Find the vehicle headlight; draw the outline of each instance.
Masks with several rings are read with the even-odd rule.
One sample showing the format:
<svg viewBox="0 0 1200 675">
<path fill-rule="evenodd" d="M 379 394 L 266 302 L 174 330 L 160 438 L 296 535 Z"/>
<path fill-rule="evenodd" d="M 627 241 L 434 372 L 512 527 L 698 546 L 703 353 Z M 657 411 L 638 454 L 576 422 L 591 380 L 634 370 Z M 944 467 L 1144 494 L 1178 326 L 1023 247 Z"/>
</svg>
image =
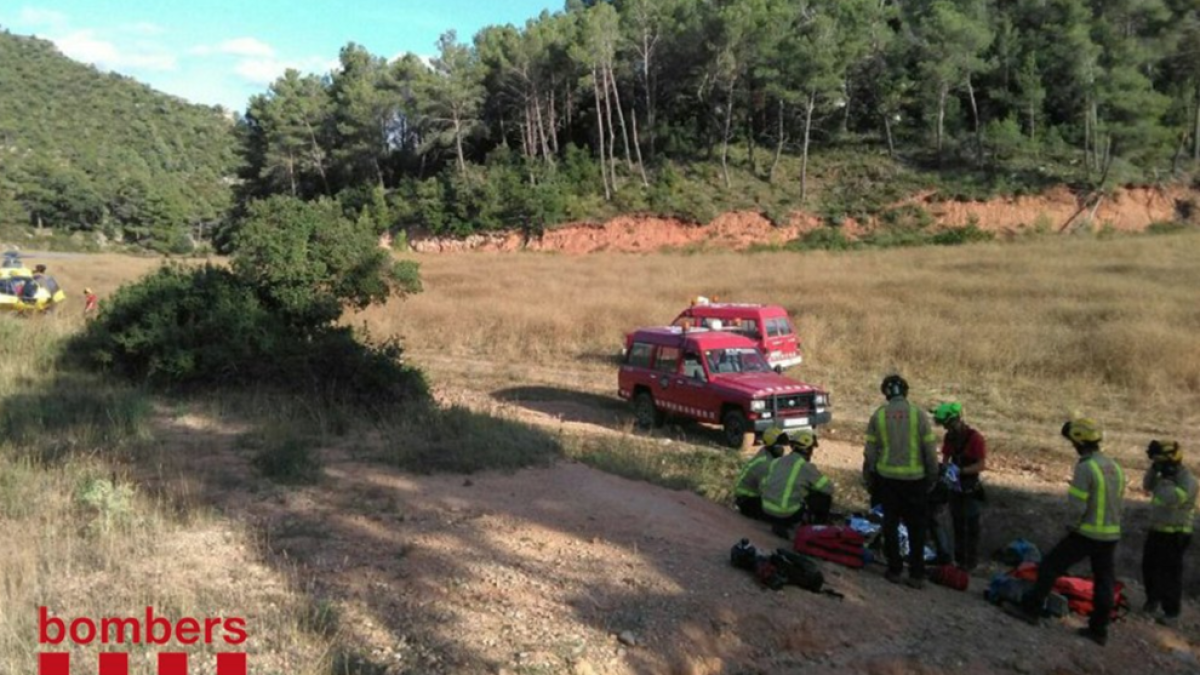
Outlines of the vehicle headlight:
<svg viewBox="0 0 1200 675">
<path fill-rule="evenodd" d="M 815 404 L 821 406 L 827 406 L 829 403 L 829 398 L 827 394 L 819 394 L 815 396 L 814 401 Z"/>
<path fill-rule="evenodd" d="M 766 410 L 767 406 L 767 402 L 764 400 L 751 400 L 750 407 L 751 411 L 760 412 Z"/>
</svg>

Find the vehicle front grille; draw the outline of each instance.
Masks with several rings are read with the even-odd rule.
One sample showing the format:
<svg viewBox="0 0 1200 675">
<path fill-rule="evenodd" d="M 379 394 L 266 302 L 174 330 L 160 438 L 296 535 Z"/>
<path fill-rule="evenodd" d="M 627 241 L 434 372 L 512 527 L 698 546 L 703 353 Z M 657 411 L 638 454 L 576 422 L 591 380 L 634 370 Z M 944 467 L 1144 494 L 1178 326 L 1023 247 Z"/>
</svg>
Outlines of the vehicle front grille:
<svg viewBox="0 0 1200 675">
<path fill-rule="evenodd" d="M 773 410 L 779 413 L 784 413 L 796 411 L 801 412 L 811 411 L 813 408 L 813 394 L 809 393 L 801 393 L 803 394 L 781 395 L 774 396 L 772 400 L 772 406 Z"/>
</svg>

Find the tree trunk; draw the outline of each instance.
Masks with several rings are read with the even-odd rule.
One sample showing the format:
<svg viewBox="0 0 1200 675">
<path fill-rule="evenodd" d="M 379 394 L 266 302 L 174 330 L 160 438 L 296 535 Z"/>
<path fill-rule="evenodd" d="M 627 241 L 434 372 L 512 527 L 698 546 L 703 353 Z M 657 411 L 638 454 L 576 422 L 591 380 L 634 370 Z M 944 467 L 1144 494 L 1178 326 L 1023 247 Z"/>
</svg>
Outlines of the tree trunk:
<svg viewBox="0 0 1200 675">
<path fill-rule="evenodd" d="M 1091 111 L 1090 104 L 1085 106 L 1084 150 L 1085 179 L 1089 182 L 1091 177 L 1091 150 L 1090 152 L 1092 138 L 1091 115 Z"/>
<path fill-rule="evenodd" d="M 784 101 L 778 100 L 778 116 L 777 141 L 773 159 L 769 173 L 769 182 L 773 183 L 775 174 L 781 155 L 785 141 L 784 128 Z"/>
<path fill-rule="evenodd" d="M 607 77 L 607 70 L 601 65 L 601 74 L 603 87 L 603 100 L 605 109 L 606 123 L 609 135 L 608 140 L 608 157 L 610 165 L 609 169 L 614 192 L 617 184 L 616 173 L 615 149 L 616 139 L 615 128 L 613 121 L 612 101 L 608 94 Z"/>
<path fill-rule="evenodd" d="M 851 89 L 849 76 L 843 79 L 843 92 L 844 96 L 842 121 L 841 122 L 841 132 L 843 136 L 848 135 L 848 121 L 849 119 L 851 98 L 850 93 Z"/>
<path fill-rule="evenodd" d="M 458 169 L 460 175 L 465 174 L 465 159 L 463 150 L 461 124 L 461 121 L 456 111 L 453 120 L 455 136 L 456 153 Z"/>
<path fill-rule="evenodd" d="M 631 173 L 634 169 L 630 145 L 629 137 L 619 96 L 619 93 L 615 79 L 615 74 L 612 70 L 611 65 L 606 68 L 608 82 L 610 86 L 613 96 L 613 105 L 617 112 L 618 122 L 621 128 L 623 144 L 628 167 Z"/>
<path fill-rule="evenodd" d="M 806 112 L 803 145 L 802 166 L 801 189 L 800 201 L 802 206 L 806 200 L 807 188 L 807 168 L 809 152 L 810 134 L 812 116 L 815 108 L 815 103 L 816 93 L 810 93 L 806 106 Z"/>
<path fill-rule="evenodd" d="M 595 68 L 593 68 L 593 90 L 595 98 L 600 165 L 605 193 L 606 202 L 611 200 L 611 190 L 608 179 L 607 158 L 605 151 L 603 109 L 600 99 L 600 82 Z"/>
<path fill-rule="evenodd" d="M 310 122 L 306 118 L 305 125 L 309 133 L 312 146 L 311 154 L 314 162 L 321 177 L 324 190 L 326 195 L 330 194 L 329 186 L 325 168 L 321 156 L 321 149 L 315 135 L 315 132 Z"/>
<path fill-rule="evenodd" d="M 1192 138 L 1193 144 L 1193 162 L 1200 162 L 1200 81 L 1198 81 L 1195 93 L 1194 100 L 1195 111 L 1194 116 L 1194 125 Z"/>
<path fill-rule="evenodd" d="M 557 130 L 557 120 L 556 94 L 552 87 L 549 102 L 549 118 L 548 122 L 550 131 L 551 148 L 556 158 L 559 153 L 559 146 Z"/>
<path fill-rule="evenodd" d="M 894 141 L 890 123 L 890 116 L 886 113 L 882 115 L 883 119 L 886 138 L 888 147 L 889 157 L 895 160 L 895 152 Z"/>
<path fill-rule="evenodd" d="M 649 188 L 648 181 L 640 148 L 640 142 L 638 136 L 638 129 L 636 109 L 631 116 L 634 149 L 637 155 L 637 163 L 644 187 Z"/>
<path fill-rule="evenodd" d="M 642 56 L 642 70 L 646 101 L 647 121 L 649 128 L 649 135 L 648 139 L 650 154 L 653 158 L 655 151 L 655 110 L 651 77 L 651 49 L 648 31 L 643 31 L 642 40 L 643 45 Z"/>
<path fill-rule="evenodd" d="M 549 164 L 553 164 L 553 159 L 543 120 L 541 100 L 535 88 L 534 91 L 534 102 L 537 125 L 541 151 L 545 162 Z"/>
<path fill-rule="evenodd" d="M 983 142 L 977 103 L 970 77 L 968 76 L 966 81 L 968 93 L 973 115 L 975 141 L 976 143 L 976 158 L 977 164 L 983 164 Z"/>
<path fill-rule="evenodd" d="M 289 151 L 288 155 L 287 168 L 291 194 L 293 197 L 297 197 L 297 189 L 295 175 L 295 167 L 294 169 L 295 162 L 293 154 Z"/>
<path fill-rule="evenodd" d="M 728 168 L 728 148 L 731 130 L 732 120 L 732 110 L 734 87 L 733 81 L 731 81 L 727 89 L 727 96 L 725 116 L 722 141 L 721 160 L 722 171 L 725 187 L 728 188 L 731 186 Z"/>
<path fill-rule="evenodd" d="M 945 103 L 948 93 L 948 86 L 942 85 L 939 91 L 937 123 L 936 130 L 936 150 L 939 167 L 942 161 L 943 143 L 943 134 L 945 110 Z"/>
</svg>

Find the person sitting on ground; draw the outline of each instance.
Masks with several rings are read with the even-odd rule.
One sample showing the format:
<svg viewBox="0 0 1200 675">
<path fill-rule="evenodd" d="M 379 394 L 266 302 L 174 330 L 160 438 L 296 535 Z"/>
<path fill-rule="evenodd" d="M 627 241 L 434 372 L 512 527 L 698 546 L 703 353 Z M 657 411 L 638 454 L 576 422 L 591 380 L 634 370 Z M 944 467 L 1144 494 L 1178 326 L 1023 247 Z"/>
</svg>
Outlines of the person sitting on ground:
<svg viewBox="0 0 1200 675">
<path fill-rule="evenodd" d="M 772 427 L 763 433 L 763 446 L 755 456 L 744 466 L 739 474 L 735 489 L 735 507 L 743 516 L 760 520 L 771 520 L 764 514 L 762 506 L 761 484 L 768 471 L 772 461 L 782 456 L 788 450 L 787 435 L 777 427 Z"/>
<path fill-rule="evenodd" d="M 819 443 L 815 434 L 812 430 L 802 430 L 793 433 L 787 440 L 793 452 L 772 461 L 762 484 L 762 509 L 773 524 L 772 532 L 786 539 L 791 539 L 791 526 L 806 522 L 814 523 L 826 522 L 831 508 L 834 485 L 811 461 L 812 453 Z M 781 438 L 789 435 L 781 433 Z"/>
<path fill-rule="evenodd" d="M 1152 440 L 1146 450 L 1152 463 L 1143 478 L 1143 488 L 1152 495 L 1150 527 L 1143 549 L 1142 570 L 1147 599 L 1143 609 L 1149 614 L 1156 614 L 1161 607 L 1162 613 L 1156 620 L 1165 626 L 1175 626 L 1180 615 L 1183 585 L 1184 555 L 1190 544 L 1197 502 L 1198 484 L 1192 473 L 1182 462 L 1182 452 L 1178 442 Z"/>
</svg>

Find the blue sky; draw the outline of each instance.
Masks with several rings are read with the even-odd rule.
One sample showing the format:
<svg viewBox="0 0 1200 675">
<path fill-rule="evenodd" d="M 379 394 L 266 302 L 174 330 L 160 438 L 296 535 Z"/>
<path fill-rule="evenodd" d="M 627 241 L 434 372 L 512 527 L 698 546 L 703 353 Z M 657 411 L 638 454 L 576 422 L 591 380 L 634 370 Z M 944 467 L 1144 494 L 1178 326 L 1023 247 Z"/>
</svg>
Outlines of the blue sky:
<svg viewBox="0 0 1200 675">
<path fill-rule="evenodd" d="M 466 43 L 483 26 L 509 23 L 520 26 L 544 10 L 560 11 L 563 0 L 293 0 L 200 0 L 136 3 L 125 0 L 11 0 L 0 5 L 0 26 L 17 35 L 33 35 L 53 41 L 63 53 L 74 59 L 137 78 L 155 88 L 195 102 L 244 111 L 249 96 L 261 92 L 289 66 L 305 72 L 327 73 L 336 63 L 339 49 L 350 41 L 363 45 L 373 54 L 391 58 L 407 52 L 432 56 L 438 36 L 449 28 L 457 31 L 459 40 Z"/>
</svg>

